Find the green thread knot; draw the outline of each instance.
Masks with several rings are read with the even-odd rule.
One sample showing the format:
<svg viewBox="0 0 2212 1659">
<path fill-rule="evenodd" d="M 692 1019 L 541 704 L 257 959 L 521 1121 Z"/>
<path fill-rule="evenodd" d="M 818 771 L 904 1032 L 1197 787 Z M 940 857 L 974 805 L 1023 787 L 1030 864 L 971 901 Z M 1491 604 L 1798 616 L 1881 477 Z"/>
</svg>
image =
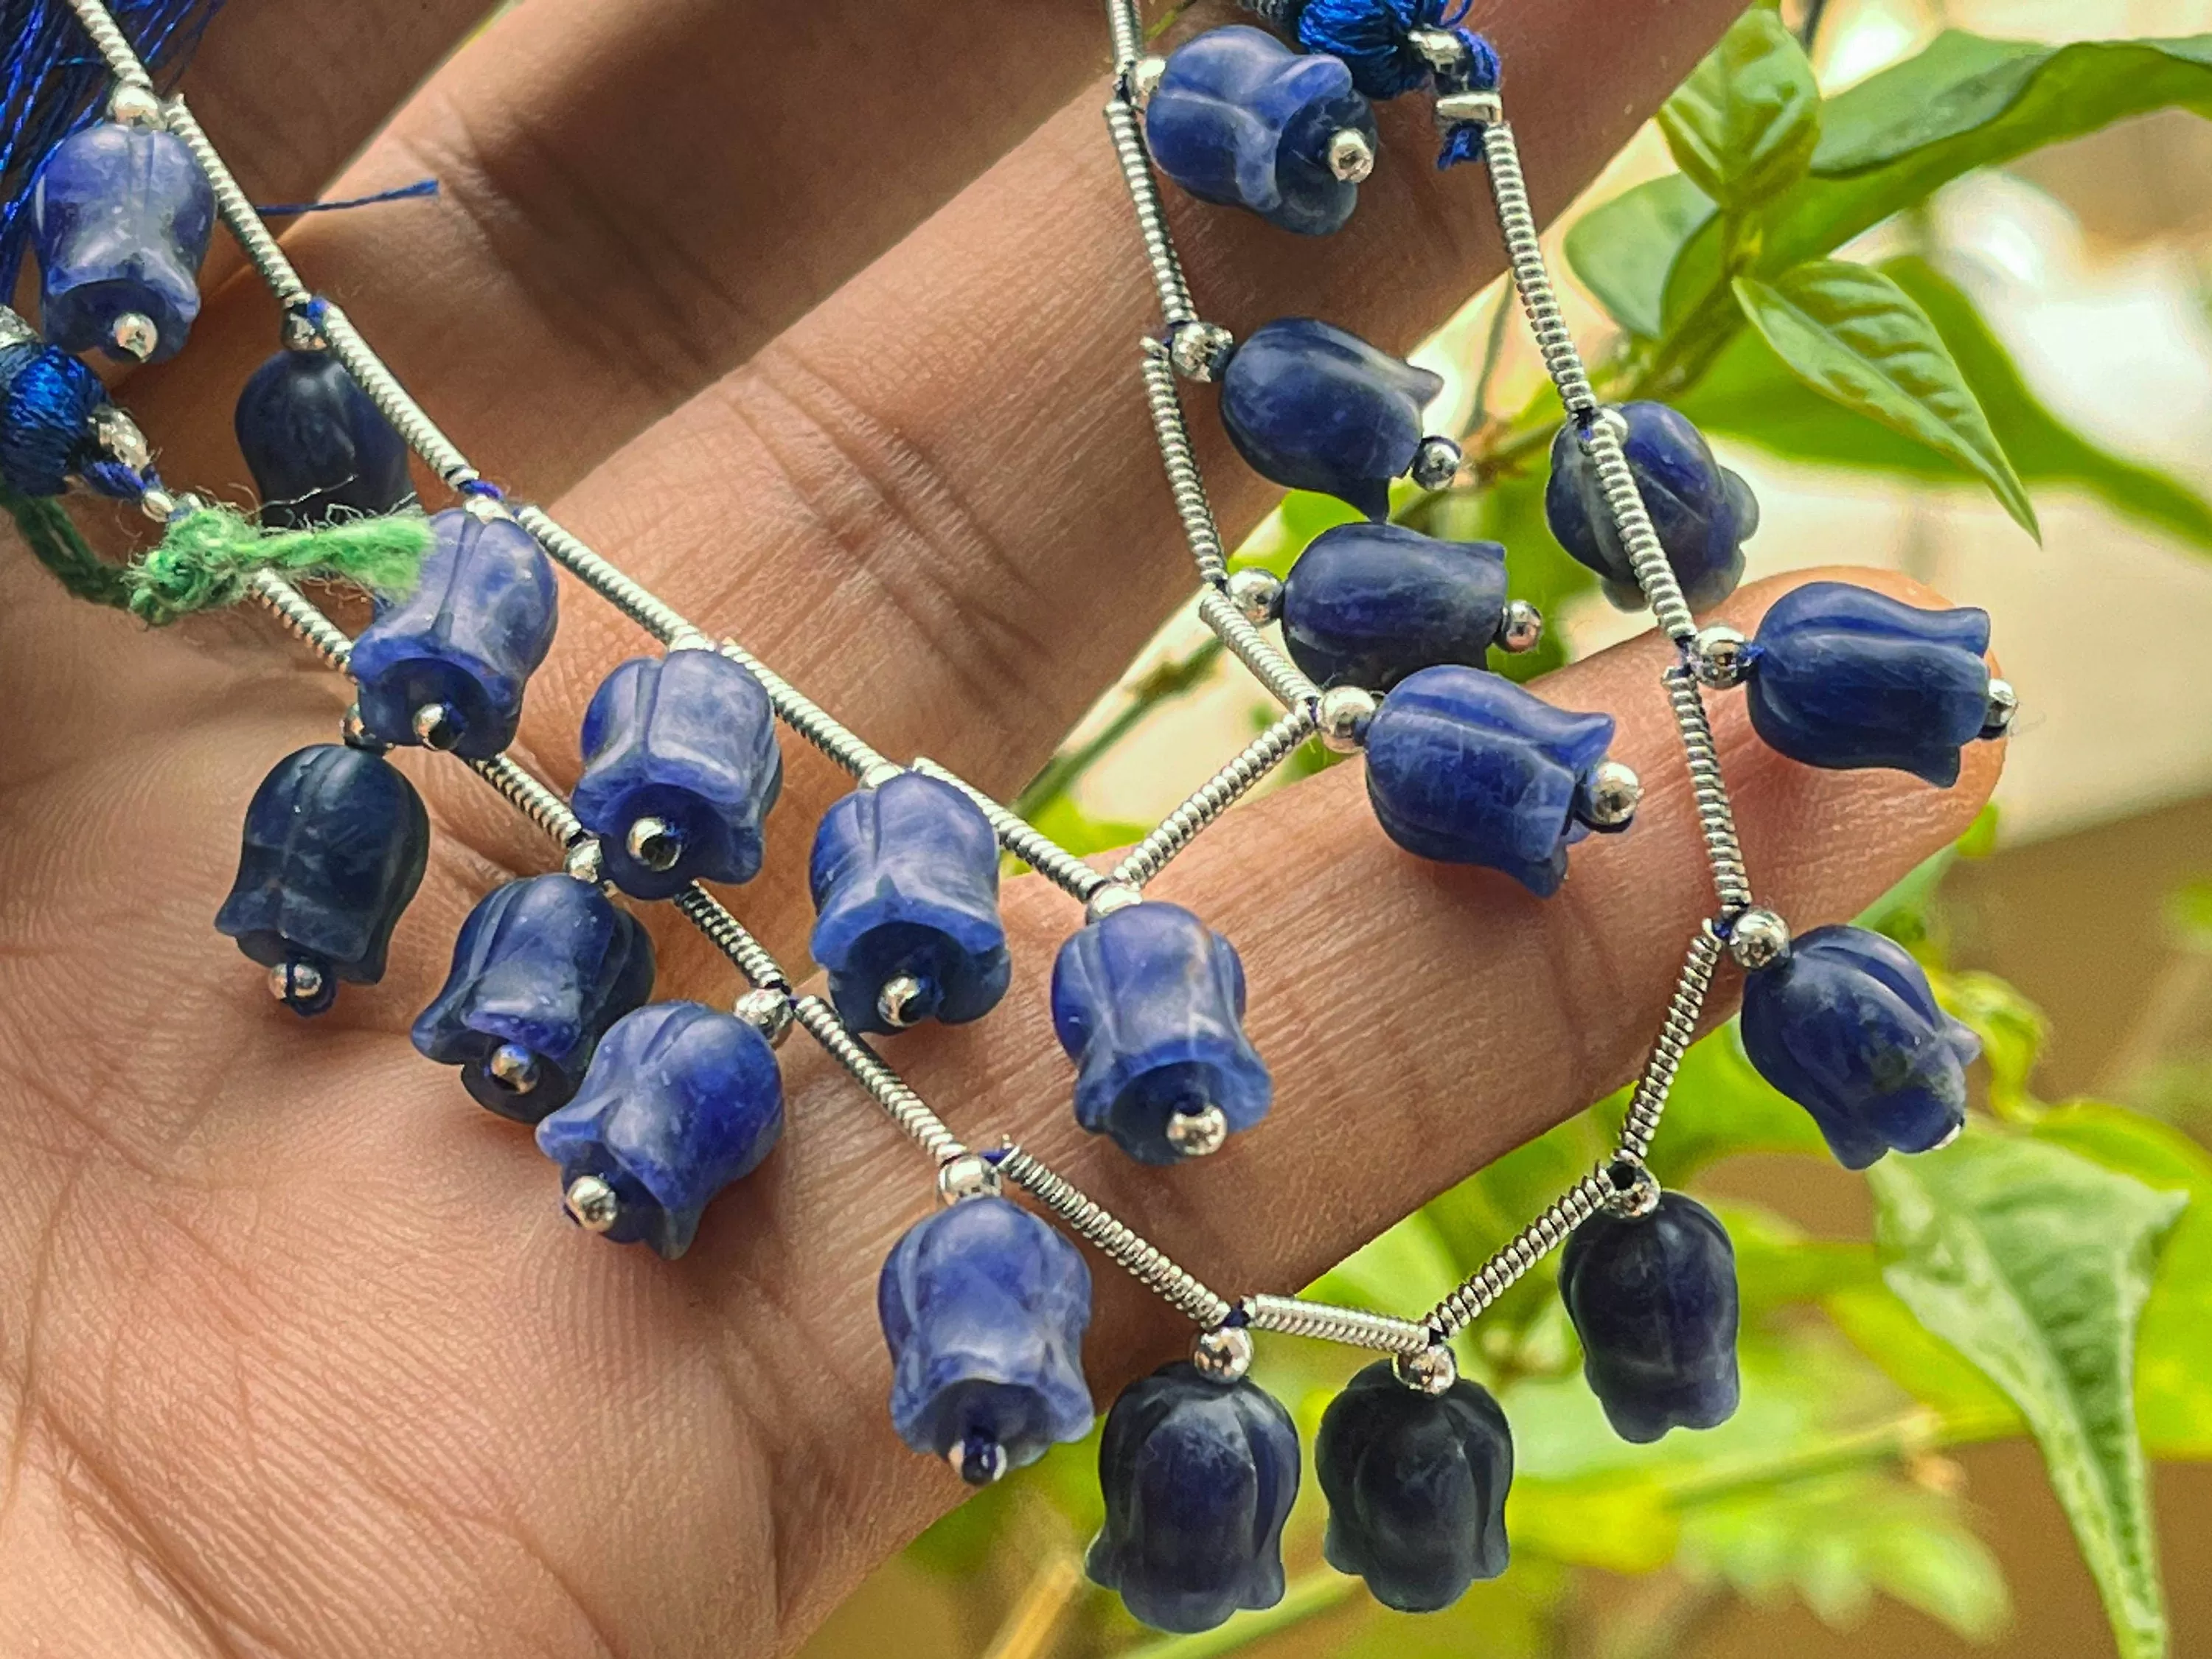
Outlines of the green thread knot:
<svg viewBox="0 0 2212 1659">
<path fill-rule="evenodd" d="M 263 569 L 290 576 L 346 579 L 377 592 L 399 592 L 412 587 L 434 538 L 427 519 L 413 514 L 345 520 L 309 530 L 266 532 L 231 508 L 204 505 L 172 520 L 161 544 L 121 573 L 130 611 L 151 625 L 160 627 L 196 612 L 232 605 L 245 594 L 250 577 Z"/>
</svg>

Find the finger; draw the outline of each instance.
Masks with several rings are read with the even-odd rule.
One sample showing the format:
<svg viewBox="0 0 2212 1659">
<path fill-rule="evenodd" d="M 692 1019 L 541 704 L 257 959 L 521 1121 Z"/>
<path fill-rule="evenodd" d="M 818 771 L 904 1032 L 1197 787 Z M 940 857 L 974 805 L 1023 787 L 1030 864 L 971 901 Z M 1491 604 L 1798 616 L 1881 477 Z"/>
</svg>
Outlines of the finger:
<svg viewBox="0 0 2212 1659">
<path fill-rule="evenodd" d="M 1099 20 L 1085 9 L 996 3 L 957 13 L 911 0 L 826 16 L 822 9 L 712 0 L 614 8 L 595 0 L 542 0 L 501 17 L 433 77 L 330 192 L 342 198 L 434 175 L 440 199 L 304 220 L 284 240 L 295 262 L 343 302 L 451 434 L 497 475 L 550 497 L 627 437 L 738 362 L 905 234 L 1093 75 L 1105 49 Z M 197 335 L 192 364 L 135 393 L 169 434 L 213 425 L 205 439 L 176 443 L 180 475 L 242 483 L 222 403 L 273 342 L 270 306 L 247 276 L 216 298 Z M 280 81 L 262 96 L 289 106 L 295 90 Z M 226 148 L 234 129 L 209 118 L 203 123 Z"/>
</svg>

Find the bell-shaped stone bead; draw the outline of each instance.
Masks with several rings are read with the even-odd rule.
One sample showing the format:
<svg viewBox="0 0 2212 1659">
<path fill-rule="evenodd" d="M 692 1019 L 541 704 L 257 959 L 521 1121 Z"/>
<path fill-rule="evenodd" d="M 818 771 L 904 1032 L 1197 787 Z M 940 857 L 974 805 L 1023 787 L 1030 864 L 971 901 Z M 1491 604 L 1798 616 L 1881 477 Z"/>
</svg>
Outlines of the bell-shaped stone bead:
<svg viewBox="0 0 2212 1659">
<path fill-rule="evenodd" d="M 1173 52 L 1145 111 L 1146 143 L 1156 164 L 1182 189 L 1202 200 L 1248 209 L 1281 228 L 1305 234 L 1326 234 L 1343 226 L 1357 205 L 1358 183 L 1339 178 L 1330 165 L 1329 146 L 1336 133 L 1350 131 L 1376 144 L 1374 115 L 1342 61 L 1324 53 L 1297 53 L 1261 29 L 1236 24 L 1204 32 Z"/>
<path fill-rule="evenodd" d="M 1584 1350 L 1584 1376 L 1617 1433 L 1633 1443 L 1655 1442 L 1672 1428 L 1710 1429 L 1729 1419 L 1736 1409 L 1740 1390 L 1736 1350 L 1739 1305 L 1733 1246 L 1718 1218 L 1692 1198 L 1669 1190 L 1646 1215 L 1631 1217 L 1601 1209 L 1576 1229 L 1565 1250 L 1560 1272 L 1561 1297 Z"/>
<path fill-rule="evenodd" d="M 556 872 L 507 883 L 482 899 L 463 924 L 446 987 L 415 1023 L 411 1037 L 419 1052 L 437 1063 L 458 1066 L 470 1096 L 500 1115 L 533 1124 L 571 1099 L 600 1040 L 615 1021 L 644 1005 L 652 993 L 655 956 L 644 926 L 590 884 Z M 505 1075 L 487 1067 L 501 1050 L 519 1068 Z"/>
<path fill-rule="evenodd" d="M 279 763 L 260 784 L 246 810 L 239 872 L 215 924 L 251 959 L 264 965 L 313 968 L 319 978 L 319 990 L 285 999 L 303 1015 L 330 1006 L 338 981 L 373 984 L 382 977 L 392 929 L 419 885 L 427 860 L 430 830 L 423 805 L 411 784 L 380 756 L 337 744 L 302 748 Z"/>
<path fill-rule="evenodd" d="M 1150 901 L 1110 913 L 1073 935 L 1060 950 L 1053 977 L 1052 1007 L 1056 1034 L 1077 1068 L 1075 1113 L 1082 1127 L 1110 1135 L 1131 1157 L 1149 1164 L 1176 1163 L 1183 1155 L 1168 1136 L 1170 1119 L 1218 1107 L 1231 1132 L 1249 1127 L 1265 1115 L 1272 1101 L 1272 1079 L 1243 1030 L 1246 984 L 1240 958 L 1227 940 L 1181 906 Z"/>
<path fill-rule="evenodd" d="M 1507 601 L 1505 549 L 1497 543 L 1440 541 L 1395 524 L 1353 523 L 1328 529 L 1303 552 L 1283 584 L 1281 601 L 1282 635 L 1289 653 L 1303 672 L 1323 686 L 1352 685 L 1381 694 L 1418 670 L 1447 663 L 1481 668 L 1499 630 Z"/>
<path fill-rule="evenodd" d="M 1086 1570 L 1095 1583 L 1118 1592 L 1132 1615 L 1153 1628 L 1183 1634 L 1212 1629 L 1239 1610 L 1272 1607 L 1285 1593 L 1279 1540 L 1301 1478 L 1296 1425 L 1282 1405 L 1249 1380 L 1225 1385 L 1202 1377 L 1188 1362 L 1177 1362 L 1127 1386 L 1110 1410 L 1102 1436 L 1098 1468 L 1107 1516 L 1087 1555 Z"/>
<path fill-rule="evenodd" d="M 1430 1612 L 1449 1607 L 1475 1581 L 1493 1579 L 1504 1571 L 1510 1557 L 1503 1511 L 1513 1474 L 1513 1444 L 1506 1419 L 1494 1399 L 1478 1384 L 1462 1377 L 1440 1396 L 1416 1391 L 1396 1380 L 1389 1360 L 1362 1369 L 1325 1411 L 1316 1442 L 1316 1473 L 1330 1507 L 1324 1554 L 1337 1571 L 1362 1577 L 1379 1601 L 1402 1612 Z"/>
<path fill-rule="evenodd" d="M 103 121 L 63 138 L 42 164 L 30 197 L 31 243 L 40 264 L 41 328 L 48 341 L 74 353 L 99 349 L 120 361 L 137 361 L 113 338 L 117 319 L 135 313 L 154 324 L 156 339 L 145 362 L 164 362 L 183 349 L 201 305 L 198 278 L 216 219 L 213 191 L 184 141 L 166 131 Z"/>
<path fill-rule="evenodd" d="M 1628 424 L 1622 451 L 1669 565 L 1692 609 L 1705 610 L 1727 597 L 1741 579 L 1746 558 L 1741 544 L 1755 532 L 1759 520 L 1757 500 L 1741 476 L 1719 464 L 1697 428 L 1677 410 L 1657 402 L 1632 402 L 1618 410 Z M 1555 437 L 1545 507 L 1553 534 L 1574 558 L 1602 576 L 1608 598 L 1624 609 L 1638 609 L 1645 603 L 1632 561 L 1623 546 L 1594 460 L 1584 449 L 1575 428 L 1569 423 Z"/>
<path fill-rule="evenodd" d="M 413 592 L 383 607 L 355 642 L 351 660 L 363 726 L 386 744 L 420 744 L 428 740 L 416 726 L 421 711 L 434 707 L 444 712 L 436 743 L 468 759 L 490 759 L 509 745 L 519 726 L 526 683 L 549 652 L 557 623 L 556 581 L 550 562 L 532 536 L 513 520 L 454 508 L 431 517 L 434 541 Z"/>
<path fill-rule="evenodd" d="M 1424 436 L 1421 410 L 1443 387 L 1440 377 L 1385 354 L 1346 331 L 1311 319 L 1287 319 L 1265 324 L 1237 347 L 1220 378 L 1220 410 L 1231 441 L 1255 471 L 1280 485 L 1334 495 L 1376 520 L 1388 517 L 1389 482 L 1412 467 Z"/>
<path fill-rule="evenodd" d="M 750 672 L 713 650 L 692 649 L 623 662 L 605 678 L 587 708 L 581 733 L 586 768 L 573 794 L 578 818 L 603 838 L 607 874 L 623 891 L 641 898 L 667 898 L 696 879 L 743 884 L 758 873 L 763 854 L 764 820 L 781 793 L 783 774 L 772 708 Z M 633 845 L 641 823 L 652 818 L 665 827 L 664 851 Z"/>
<path fill-rule="evenodd" d="M 261 499 L 264 525 L 290 529 L 316 526 L 350 517 L 388 514 L 414 499 L 407 446 L 337 359 L 328 351 L 285 349 L 269 359 L 248 380 L 234 412 L 234 433 Z"/>
<path fill-rule="evenodd" d="M 1094 1413 L 1081 1365 L 1081 1341 L 1091 1316 L 1092 1282 L 1082 1255 L 1066 1237 L 1032 1212 L 1001 1197 L 977 1195 L 939 1210 L 906 1231 L 886 1260 L 878 1282 L 878 1310 L 894 1369 L 890 1406 L 895 1427 L 909 1448 L 927 1455 L 947 1457 L 970 1484 L 987 1485 L 1007 1470 L 1033 1462 L 1054 1443 L 1079 1440 L 1089 1433 Z"/>
<path fill-rule="evenodd" d="M 611 1187 L 620 1207 L 605 1237 L 616 1243 L 644 1242 L 665 1259 L 678 1257 L 690 1246 L 706 1206 L 720 1193 L 755 1170 L 774 1147 L 783 1127 L 782 1083 L 773 1049 L 754 1024 L 696 1002 L 650 1004 L 618 1020 L 603 1038 L 574 1098 L 539 1122 L 535 1135 L 541 1152 L 559 1165 L 564 1189 L 587 1175 Z"/>
<path fill-rule="evenodd" d="M 1880 934 L 1850 926 L 1828 926 L 1796 938 L 1782 962 L 1747 975 L 1740 1031 L 1747 1054 L 1766 1081 L 1810 1112 L 1841 1164 L 1863 1169 L 1892 1150 L 1914 1153 L 1944 1145 L 1964 1127 L 1966 1097 L 1965 1070 L 1980 1053 L 1973 1032 L 1939 1007 L 1923 970 L 1903 947 Z"/>
</svg>

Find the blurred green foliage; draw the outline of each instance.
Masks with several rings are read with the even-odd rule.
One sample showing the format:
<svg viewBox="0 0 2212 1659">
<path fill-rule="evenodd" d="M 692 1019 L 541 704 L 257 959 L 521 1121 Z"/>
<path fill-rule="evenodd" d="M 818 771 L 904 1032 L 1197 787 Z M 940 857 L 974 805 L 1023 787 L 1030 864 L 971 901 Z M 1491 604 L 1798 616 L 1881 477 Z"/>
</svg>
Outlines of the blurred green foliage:
<svg viewBox="0 0 2212 1659">
<path fill-rule="evenodd" d="M 1863 917 L 1920 956 L 1947 1006 L 1983 1039 L 1978 1111 L 1960 1145 L 1869 1171 L 1874 1240 L 1813 1237 L 1761 1207 L 1713 1197 L 1735 1239 L 1743 1310 L 1743 1407 L 1725 1426 L 1638 1448 L 1615 1439 L 1589 1391 L 1547 1259 L 1458 1339 L 1463 1367 L 1497 1391 L 1514 1426 L 1518 1468 L 1507 1515 L 1515 1567 L 1448 1612 L 1414 1620 L 1382 1610 L 1320 1563 L 1317 1495 L 1303 1492 L 1285 1543 L 1293 1583 L 1283 1604 L 1196 1638 L 1149 1638 L 1103 1595 L 1085 1600 L 1089 1650 L 1159 1659 L 1206 1659 L 1322 1619 L 1345 1656 L 1668 1655 L 1721 1597 L 1797 1598 L 1828 1623 L 1848 1626 L 1880 1595 L 1908 1603 L 1968 1638 L 1989 1638 L 2008 1619 L 2006 1586 L 1962 1502 L 1944 1447 L 2025 1435 L 2038 1443 L 2126 1659 L 2154 1659 L 2169 1650 L 2148 1495 L 2148 1460 L 2212 1457 L 2212 1157 L 2179 1130 L 2114 1103 L 2042 1103 L 2033 1091 L 2045 1022 L 2009 985 L 1948 965 L 1940 884 L 1952 859 L 1988 850 L 1987 819 Z M 1570 261 L 1620 330 L 1592 372 L 1602 397 L 1669 398 L 1709 431 L 1785 458 L 1914 479 L 1978 481 L 2033 533 L 2032 486 L 2074 488 L 2198 552 L 2212 550 L 2212 504 L 2187 485 L 2077 434 L 2039 401 L 1935 250 L 1867 265 L 1838 252 L 1970 170 L 2162 106 L 2212 112 L 2212 38 L 2045 46 L 1945 33 L 1921 54 L 1825 100 L 1796 37 L 1768 6 L 1750 9 L 1666 108 L 1660 125 L 1680 168 L 1585 215 L 1566 239 Z M 1408 1313 L 1433 1305 L 1612 1146 L 1626 1105 L 1624 1090 L 1464 1181 L 1347 1260 L 1312 1288 L 1322 1298 Z M 1432 495 L 1401 487 L 1397 516 L 1433 534 L 1505 542 L 1518 594 L 1553 612 L 1595 587 L 1543 526 L 1541 459 L 1558 422 L 1549 394 L 1502 418 L 1486 409 L 1505 295 L 1497 299 L 1468 447 L 1473 485 Z M 1650 1164 L 1662 1182 L 1697 1189 L 1729 1159 L 1826 1159 L 1811 1121 L 1753 1071 L 1728 1027 L 1688 1051 Z M 915 1547 L 917 1560 L 970 1572 L 1019 1524 L 1064 1553 L 1097 1523 L 1094 1447 L 1064 1449 L 948 1517 Z M 1158 670 L 1117 722 L 1039 778 L 1024 811 L 1078 852 L 1133 841 L 1143 827 L 1085 817 L 1068 793 L 1090 765 L 1212 667 L 1205 653 Z M 1363 1357 L 1292 1339 L 1262 1336 L 1261 1372 L 1307 1431 Z M 1315 534 L 1352 514 L 1334 501 L 1293 495 L 1242 550 L 1239 562 L 1285 572 Z M 2212 956 L 2212 888 L 2177 897 L 2175 933 Z M 1564 660 L 1551 640 L 1501 670 L 1527 678 Z M 1591 1597 L 1592 1570 L 1638 1579 L 1647 1595 Z M 1294 776 L 1328 763 L 1316 748 L 1285 769 Z"/>
</svg>

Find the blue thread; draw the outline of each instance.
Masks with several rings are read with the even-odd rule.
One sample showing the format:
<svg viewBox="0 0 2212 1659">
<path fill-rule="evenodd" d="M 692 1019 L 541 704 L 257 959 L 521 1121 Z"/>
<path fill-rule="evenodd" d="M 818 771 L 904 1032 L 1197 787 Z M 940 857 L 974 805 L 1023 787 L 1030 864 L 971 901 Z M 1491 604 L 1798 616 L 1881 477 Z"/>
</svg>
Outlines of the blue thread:
<svg viewBox="0 0 2212 1659">
<path fill-rule="evenodd" d="M 19 494 L 35 497 L 62 494 L 69 474 L 92 457 L 90 422 L 93 411 L 107 400 L 105 389 L 89 367 L 58 348 L 25 343 L 0 350 L 0 479 Z"/>
<path fill-rule="evenodd" d="M 0 300 L 14 293 L 28 240 L 28 206 L 36 173 L 56 143 L 99 118 L 111 81 L 108 70 L 63 0 L 0 0 L 0 40 L 8 42 L 3 62 L 0 62 Z M 116 0 L 110 9 L 125 35 L 165 86 L 180 72 L 223 0 Z"/>
<path fill-rule="evenodd" d="M 465 481 L 459 487 L 459 493 L 466 495 L 482 497 L 495 501 L 505 501 L 505 492 L 499 485 L 481 478 L 475 478 Z"/>
<path fill-rule="evenodd" d="M 309 203 L 264 205 L 257 204 L 254 211 L 264 219 L 295 216 L 313 213 L 339 211 L 408 199 L 437 197 L 441 192 L 440 181 L 434 177 L 422 179 L 412 184 L 358 198 Z"/>
<path fill-rule="evenodd" d="M 315 295 L 308 300 L 302 308 L 303 313 L 311 325 L 319 330 L 328 313 L 329 302 L 324 296 Z"/>
</svg>

